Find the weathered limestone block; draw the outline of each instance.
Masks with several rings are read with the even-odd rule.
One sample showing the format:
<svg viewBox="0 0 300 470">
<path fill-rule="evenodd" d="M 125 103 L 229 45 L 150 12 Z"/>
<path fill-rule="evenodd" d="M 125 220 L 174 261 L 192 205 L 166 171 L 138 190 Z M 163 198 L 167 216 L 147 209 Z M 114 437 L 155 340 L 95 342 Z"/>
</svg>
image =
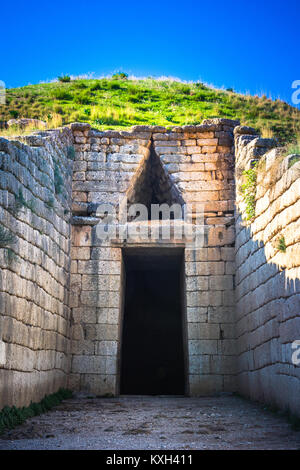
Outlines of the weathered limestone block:
<svg viewBox="0 0 300 470">
<path fill-rule="evenodd" d="M 120 291 L 120 276 L 114 275 L 82 275 L 82 289 L 89 291 Z"/>
<path fill-rule="evenodd" d="M 220 190 L 224 188 L 224 183 L 220 181 L 214 180 L 210 181 L 190 181 L 186 182 L 184 181 L 177 184 L 178 188 L 183 191 L 215 191 Z"/>
<path fill-rule="evenodd" d="M 120 304 L 120 296 L 118 292 L 100 291 L 83 291 L 80 296 L 80 301 L 82 305 L 93 306 L 97 307 L 118 308 Z"/>
<path fill-rule="evenodd" d="M 217 276 L 210 276 L 209 279 L 209 290 L 213 291 L 216 290 L 232 290 L 233 288 L 233 279 L 231 275 L 221 275 Z"/>
<path fill-rule="evenodd" d="M 220 355 L 224 355 L 235 356 L 237 352 L 237 344 L 236 339 L 226 339 L 222 340 L 218 340 L 218 354 Z M 232 356 L 233 363 L 236 367 L 236 360 Z"/>
<path fill-rule="evenodd" d="M 187 307 L 199 307 L 204 306 L 204 307 L 212 305 L 212 306 L 216 306 L 221 305 L 222 300 L 222 296 L 220 291 L 203 291 L 191 292 L 187 291 L 186 296 Z"/>
<path fill-rule="evenodd" d="M 155 151 L 158 155 L 162 156 L 162 155 L 166 156 L 167 155 L 181 155 L 183 156 L 189 153 L 186 148 L 187 147 L 181 146 L 166 146 L 158 147 L 160 146 L 155 146 Z M 197 147 L 192 147 L 193 149 L 197 149 Z M 189 152 L 192 153 L 192 152 L 193 151 Z"/>
<path fill-rule="evenodd" d="M 121 249 L 119 248 L 106 248 L 103 247 L 99 248 L 93 248 L 91 254 L 91 259 L 98 259 L 110 261 L 110 260 L 119 261 L 121 260 Z"/>
<path fill-rule="evenodd" d="M 203 323 L 207 323 L 208 316 L 207 313 L 207 307 L 186 307 L 186 314 L 187 322 L 194 323 L 198 323 L 196 322 Z"/>
<path fill-rule="evenodd" d="M 185 251 L 185 259 L 187 262 L 204 261 L 217 261 L 221 260 L 220 247 L 215 247 L 217 248 L 200 248 L 196 250 L 186 248 Z"/>
<path fill-rule="evenodd" d="M 104 324 L 111 324 L 109 325 L 119 324 L 120 320 L 120 315 L 119 308 L 104 307 L 102 308 L 98 308 L 97 311 L 97 323 Z"/>
<path fill-rule="evenodd" d="M 89 261 L 78 261 L 78 273 L 83 274 L 99 274 L 103 275 L 114 274 L 119 275 L 121 271 L 121 262 L 112 260 L 112 261 L 91 260 Z"/>
<path fill-rule="evenodd" d="M 187 276 L 193 276 L 197 275 L 198 276 L 219 275 L 223 275 L 225 272 L 225 264 L 223 261 L 219 261 L 213 262 L 214 261 L 211 261 L 207 262 L 186 262 L 185 267 L 185 271 Z"/>
<path fill-rule="evenodd" d="M 219 226 L 212 227 L 209 229 L 208 238 L 208 245 L 211 246 L 219 246 L 230 245 L 234 243 L 235 237 L 235 232 L 234 227 L 225 227 L 221 225 Z"/>
<path fill-rule="evenodd" d="M 186 290 L 189 291 L 199 291 L 199 290 L 203 291 L 208 290 L 208 285 L 209 285 L 207 276 L 194 276 L 190 277 L 186 277 Z"/>
<path fill-rule="evenodd" d="M 72 316 L 75 323 L 82 323 L 80 322 L 96 324 L 97 320 L 97 309 L 93 307 L 88 308 L 86 307 L 77 307 L 72 309 Z"/>
<path fill-rule="evenodd" d="M 97 395 L 103 396 L 108 395 L 116 395 L 116 375 L 87 374 L 83 374 L 81 381 L 81 389 Z"/>
<path fill-rule="evenodd" d="M 74 373 L 87 374 L 102 374 L 109 375 L 116 374 L 116 362 L 114 356 L 86 356 L 74 355 L 72 362 L 72 369 Z"/>
<path fill-rule="evenodd" d="M 202 139 L 197 139 L 197 145 L 203 147 L 204 145 L 204 147 L 208 146 L 207 147 L 211 146 L 216 147 L 218 144 L 218 138 L 200 138 Z M 210 153 L 209 151 L 208 153 Z"/>
<path fill-rule="evenodd" d="M 5 368 L 10 369 L 29 372 L 33 371 L 34 367 L 35 359 L 34 352 L 30 349 L 26 347 L 20 346 L 19 344 L 15 344 L 7 343 L 6 346 L 6 359 Z"/>
<path fill-rule="evenodd" d="M 225 261 L 234 261 L 235 259 L 235 249 L 230 247 L 221 247 L 221 259 Z"/>
<path fill-rule="evenodd" d="M 118 351 L 118 343 L 115 341 L 101 341 L 96 343 L 96 355 L 105 356 L 116 356 Z"/>
<path fill-rule="evenodd" d="M 90 251 L 91 251 L 89 247 L 72 247 L 71 252 L 72 259 L 82 260 L 86 260 L 90 259 Z"/>
<path fill-rule="evenodd" d="M 190 357 L 191 356 L 195 355 L 197 356 L 205 354 L 206 355 L 210 355 L 217 354 L 218 352 L 218 341 L 216 340 L 189 340 L 188 345 L 188 349 Z"/>
<path fill-rule="evenodd" d="M 202 208 L 202 212 L 204 209 L 207 201 L 217 201 L 221 198 L 220 197 L 219 191 L 215 190 L 216 191 L 202 191 L 198 192 L 195 190 L 193 191 L 184 193 L 184 197 L 186 201 L 186 202 L 191 203 L 203 203 L 203 205 L 199 206 Z"/>
<path fill-rule="evenodd" d="M 193 355 L 189 356 L 189 370 L 191 374 L 197 374 L 202 375 L 211 373 L 210 361 L 210 357 L 211 356 L 202 354 L 203 355 Z"/>
<path fill-rule="evenodd" d="M 222 306 L 209 306 L 208 309 L 208 319 L 209 323 L 234 323 L 236 318 L 235 313 L 235 308 L 233 307 L 221 305 Z"/>
<path fill-rule="evenodd" d="M 188 333 L 188 339 L 191 340 L 199 340 L 206 339 L 215 340 L 220 339 L 220 327 L 218 324 L 198 323 L 188 323 L 187 327 Z"/>
<path fill-rule="evenodd" d="M 223 390 L 223 376 L 209 375 L 203 374 L 199 375 L 195 374 L 189 375 L 190 392 L 191 396 L 203 396 L 212 395 Z"/>
<path fill-rule="evenodd" d="M 104 324 L 97 324 L 94 329 L 95 331 L 95 339 L 99 340 L 99 341 L 103 340 L 110 341 L 118 341 L 119 338 L 118 325 L 114 324 L 106 324 L 102 323 Z"/>
</svg>

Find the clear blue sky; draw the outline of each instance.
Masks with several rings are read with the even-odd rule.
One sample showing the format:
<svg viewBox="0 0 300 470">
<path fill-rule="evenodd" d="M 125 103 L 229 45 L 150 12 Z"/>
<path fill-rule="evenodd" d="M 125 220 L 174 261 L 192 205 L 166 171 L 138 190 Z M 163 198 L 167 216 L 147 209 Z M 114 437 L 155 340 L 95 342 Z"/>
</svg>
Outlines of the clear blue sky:
<svg viewBox="0 0 300 470">
<path fill-rule="evenodd" d="M 104 75 L 120 70 L 139 76 L 172 76 L 187 80 L 200 80 L 220 86 L 231 87 L 239 91 L 254 93 L 264 92 L 274 98 L 279 96 L 287 101 L 291 100 L 291 83 L 300 78 L 300 37 L 299 33 L 300 1 L 253 0 L 245 1 L 198 0 L 98 1 L 90 0 L 80 1 L 18 1 L 1 3 L 1 35 L 2 39 L 0 77 L 9 88 L 52 79 L 63 73 L 75 75 L 93 72 L 97 75 Z"/>
</svg>

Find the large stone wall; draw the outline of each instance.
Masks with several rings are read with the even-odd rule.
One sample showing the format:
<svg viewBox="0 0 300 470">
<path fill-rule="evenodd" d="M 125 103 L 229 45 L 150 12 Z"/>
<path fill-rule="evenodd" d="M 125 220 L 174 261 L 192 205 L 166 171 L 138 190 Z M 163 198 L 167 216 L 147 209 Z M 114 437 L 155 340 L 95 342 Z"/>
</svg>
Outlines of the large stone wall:
<svg viewBox="0 0 300 470">
<path fill-rule="evenodd" d="M 237 343 L 238 389 L 244 395 L 252 399 L 266 402 L 299 414 L 300 406 L 300 367 L 292 362 L 292 343 L 300 339 L 300 164 L 296 157 L 282 157 L 282 149 L 269 150 L 275 145 L 272 140 L 262 139 L 250 128 L 236 127 L 235 132 L 237 201 L 236 234 L 236 269 Z M 246 208 L 241 186 L 245 181 L 242 171 L 251 168 L 257 161 L 257 187 L 255 197 L 255 216 L 252 221 L 246 222 Z M 286 245 L 286 251 L 279 250 L 279 241 L 283 238 Z"/>
<path fill-rule="evenodd" d="M 292 363 L 292 342 L 300 339 L 300 226 L 299 162 L 283 157 L 272 140 L 260 138 L 253 129 L 238 126 L 239 122 L 223 119 L 205 120 L 202 125 L 167 128 L 156 126 L 136 126 L 130 131 L 95 131 L 87 124 L 72 124 L 67 128 L 43 132 L 14 141 L 0 139 L 0 227 L 17 238 L 0 245 L 0 405 L 26 405 L 63 386 L 102 395 L 119 393 L 125 271 L 123 248 L 180 248 L 184 250 L 183 291 L 187 394 L 198 395 L 237 391 L 250 398 L 271 403 L 299 414 L 300 368 Z M 204 245 L 196 250 L 184 239 L 178 240 L 173 233 L 169 241 L 146 241 L 139 237 L 102 240 L 96 226 L 103 217 L 97 209 L 100 203 L 112 204 L 116 211 L 111 223 L 120 224 L 120 208 L 136 203 L 150 204 L 153 187 L 156 203 L 191 204 L 194 223 L 200 211 L 203 216 Z M 253 221 L 245 221 L 245 204 L 241 189 L 244 180 L 243 171 L 259 161 Z M 283 236 L 287 251 L 279 251 L 278 244 Z"/>
<path fill-rule="evenodd" d="M 136 240 L 117 245 L 101 241 L 97 236 L 96 224 L 99 220 L 96 215 L 96 204 L 107 202 L 117 206 L 120 199 L 126 195 L 130 202 L 146 203 L 148 190 L 148 180 L 152 178 L 157 184 L 156 192 L 159 203 L 179 201 L 187 203 L 202 203 L 204 209 L 205 243 L 200 250 L 185 249 L 185 321 L 187 329 L 187 359 L 188 393 L 195 395 L 205 394 L 234 389 L 235 359 L 234 293 L 233 288 L 234 262 L 234 168 L 233 129 L 237 122 L 228 120 L 206 120 L 201 126 L 176 127 L 170 130 L 160 127 L 137 126 L 130 132 L 108 131 L 102 132 L 91 130 L 88 125 L 76 124 L 71 126 L 74 133 L 76 153 L 73 178 L 73 231 L 71 295 L 72 303 L 72 373 L 70 377 L 70 387 L 78 390 L 85 389 L 98 394 L 118 394 L 120 350 L 122 330 L 122 246 L 140 247 L 141 242 Z M 154 168 L 154 175 L 147 177 L 147 164 Z M 175 240 L 169 240 L 167 246 L 178 246 Z"/>
<path fill-rule="evenodd" d="M 45 394 L 53 392 L 62 386 L 66 386 L 66 378 L 69 371 L 69 310 L 68 303 L 70 260 L 70 207 L 72 167 L 72 153 L 73 137 L 70 129 L 63 129 L 21 138 L 13 142 L 0 138 L 0 224 L 2 236 L 0 243 L 0 409 L 6 405 L 26 406 L 32 401 L 39 401 Z M 15 235 L 15 239 L 3 240 L 3 229 L 5 235 Z"/>
</svg>

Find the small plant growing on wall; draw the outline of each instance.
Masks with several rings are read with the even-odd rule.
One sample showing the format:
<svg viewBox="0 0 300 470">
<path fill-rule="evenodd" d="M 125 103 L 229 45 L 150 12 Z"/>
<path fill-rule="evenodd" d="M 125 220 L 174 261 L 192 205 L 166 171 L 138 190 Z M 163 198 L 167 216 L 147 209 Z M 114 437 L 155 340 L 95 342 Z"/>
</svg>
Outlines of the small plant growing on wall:
<svg viewBox="0 0 300 470">
<path fill-rule="evenodd" d="M 289 160 L 288 164 L 288 168 L 290 168 L 295 164 L 300 161 L 300 155 L 293 155 Z"/>
<path fill-rule="evenodd" d="M 300 155 L 300 136 L 298 135 L 295 141 L 286 146 L 286 156 L 293 155 L 297 156 Z"/>
<path fill-rule="evenodd" d="M 47 201 L 45 201 L 45 205 L 50 209 L 52 209 L 54 206 L 54 202 L 55 204 L 54 198 L 49 198 L 49 200 Z"/>
<path fill-rule="evenodd" d="M 54 166 L 54 179 L 55 193 L 58 194 L 56 195 L 61 194 L 63 185 L 63 179 L 60 173 L 60 171 L 59 167 L 56 162 Z"/>
<path fill-rule="evenodd" d="M 22 208 L 26 208 L 34 212 L 35 207 L 35 203 L 34 199 L 32 199 L 28 201 L 26 201 L 23 195 L 22 189 L 20 188 L 18 193 L 15 197 L 15 201 L 12 207 L 11 206 L 11 211 L 15 216 L 18 215 Z"/>
<path fill-rule="evenodd" d="M 75 160 L 75 150 L 73 146 L 69 146 L 68 148 L 67 146 L 67 157 L 72 160 Z"/>
<path fill-rule="evenodd" d="M 7 229 L 0 225 L 0 248 L 4 248 L 13 244 L 16 242 L 16 236 Z"/>
<path fill-rule="evenodd" d="M 241 186 L 241 191 L 243 196 L 243 200 L 246 206 L 245 209 L 245 220 L 249 221 L 253 221 L 255 217 L 255 200 L 256 194 L 257 172 L 257 163 L 255 163 L 252 168 L 243 171 L 243 175 L 246 182 Z"/>
<path fill-rule="evenodd" d="M 8 264 L 9 265 L 11 265 L 15 260 L 17 263 L 18 259 L 18 258 L 15 252 L 10 248 L 6 248 L 5 257 Z"/>
<path fill-rule="evenodd" d="M 14 252 L 14 251 L 9 247 L 15 243 L 16 243 L 17 239 L 15 235 L 7 229 L 0 225 L 0 248 L 2 248 L 6 249 L 5 252 L 5 257 L 9 265 L 15 258 L 16 260 L 16 256 Z"/>
<path fill-rule="evenodd" d="M 22 208 L 23 208 L 24 204 L 23 196 L 21 188 L 20 188 L 18 193 L 15 197 L 15 201 L 13 205 L 9 207 L 9 208 L 13 215 L 17 216 Z"/>
<path fill-rule="evenodd" d="M 285 253 L 286 251 L 286 244 L 284 236 L 281 236 L 278 241 L 278 245 L 277 246 L 278 250 Z"/>
</svg>

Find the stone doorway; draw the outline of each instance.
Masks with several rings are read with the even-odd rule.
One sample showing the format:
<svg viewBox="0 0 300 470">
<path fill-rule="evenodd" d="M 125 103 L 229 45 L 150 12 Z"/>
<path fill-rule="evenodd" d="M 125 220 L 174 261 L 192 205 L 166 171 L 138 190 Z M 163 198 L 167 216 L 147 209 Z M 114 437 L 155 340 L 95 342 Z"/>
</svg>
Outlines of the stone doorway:
<svg viewBox="0 0 300 470">
<path fill-rule="evenodd" d="M 154 248 L 142 249 L 131 249 L 123 250 L 123 256 L 125 268 L 124 299 L 124 310 L 123 317 L 120 374 L 120 394 L 158 395 L 182 395 L 186 393 L 185 362 L 185 326 L 184 293 L 183 281 L 184 277 L 184 262 L 183 249 L 158 249 Z"/>
</svg>

